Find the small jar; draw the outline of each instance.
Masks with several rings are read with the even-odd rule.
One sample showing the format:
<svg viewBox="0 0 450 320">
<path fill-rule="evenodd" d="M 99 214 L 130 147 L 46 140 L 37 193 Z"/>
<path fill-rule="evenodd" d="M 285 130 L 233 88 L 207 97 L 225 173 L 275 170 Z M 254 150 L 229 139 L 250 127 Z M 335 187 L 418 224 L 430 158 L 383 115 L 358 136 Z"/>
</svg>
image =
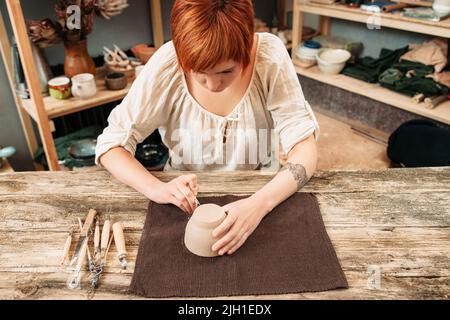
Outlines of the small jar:
<svg viewBox="0 0 450 320">
<path fill-rule="evenodd" d="M 203 257 L 213 257 L 218 256 L 217 251 L 212 251 L 212 246 L 218 240 L 213 238 L 212 234 L 213 230 L 221 224 L 226 217 L 226 214 L 223 208 L 215 204 L 206 204 L 197 207 L 186 226 L 185 233 L 184 242 L 187 249 L 194 254 Z"/>
</svg>

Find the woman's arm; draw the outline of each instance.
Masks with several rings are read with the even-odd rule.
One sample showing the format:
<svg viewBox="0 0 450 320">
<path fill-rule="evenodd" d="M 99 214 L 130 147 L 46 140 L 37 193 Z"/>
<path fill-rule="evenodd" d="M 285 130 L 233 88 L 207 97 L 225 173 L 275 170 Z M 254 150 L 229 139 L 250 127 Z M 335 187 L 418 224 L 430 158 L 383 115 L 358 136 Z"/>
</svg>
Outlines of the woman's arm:
<svg viewBox="0 0 450 320">
<path fill-rule="evenodd" d="M 312 133 L 308 138 L 296 144 L 288 154 L 287 162 L 270 182 L 250 197 L 230 204 L 224 207 L 228 213 L 227 217 L 221 225 L 214 230 L 213 234 L 218 240 L 212 247 L 213 251 L 218 250 L 220 255 L 227 253 L 231 254 L 239 248 L 253 232 L 259 224 L 261 220 L 277 206 L 303 187 L 313 175 L 316 170 L 317 164 L 317 149 L 315 137 Z"/>
<path fill-rule="evenodd" d="M 317 166 L 317 145 L 313 134 L 306 139 L 296 144 L 291 150 L 288 155 L 286 164 L 282 167 L 277 175 L 267 184 L 261 189 L 253 195 L 265 204 L 267 214 L 282 202 L 288 198 L 294 193 L 301 189 L 310 179 L 316 170 Z"/>
<path fill-rule="evenodd" d="M 153 201 L 162 204 L 171 203 L 177 206 L 184 211 L 192 214 L 196 207 L 195 201 L 198 190 L 197 175 L 184 175 L 176 178 L 167 183 L 161 181 L 155 177 L 126 150 L 122 147 L 116 147 L 103 154 L 99 159 L 100 163 L 116 178 L 120 181 L 130 186 Z"/>
</svg>

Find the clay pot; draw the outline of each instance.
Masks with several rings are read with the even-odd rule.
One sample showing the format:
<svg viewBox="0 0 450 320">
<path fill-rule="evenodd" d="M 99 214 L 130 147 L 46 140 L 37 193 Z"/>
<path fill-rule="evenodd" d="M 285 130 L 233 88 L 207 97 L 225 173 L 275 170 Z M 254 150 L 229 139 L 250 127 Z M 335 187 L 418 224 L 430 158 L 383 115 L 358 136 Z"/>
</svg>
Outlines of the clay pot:
<svg viewBox="0 0 450 320">
<path fill-rule="evenodd" d="M 127 86 L 128 82 L 126 75 L 123 73 L 115 72 L 113 73 L 109 73 L 105 78 L 106 87 L 110 90 L 121 90 L 125 88 Z"/>
<path fill-rule="evenodd" d="M 211 249 L 213 245 L 217 240 L 213 238 L 212 234 L 213 230 L 221 224 L 226 217 L 226 214 L 222 207 L 215 204 L 207 204 L 203 205 L 200 205 L 194 212 L 186 227 L 184 241 L 186 248 L 194 254 L 203 257 L 213 257 L 218 256 L 217 252 Z"/>
<path fill-rule="evenodd" d="M 146 44 L 139 44 L 131 48 L 132 53 L 145 64 L 157 50 L 155 47 L 150 47 Z"/>
<path fill-rule="evenodd" d="M 95 63 L 88 53 L 86 40 L 81 40 L 79 41 L 67 41 L 65 44 L 65 53 L 66 53 L 64 65 L 64 71 L 66 76 L 70 78 L 78 74 L 85 73 L 89 73 L 95 75 L 96 71 Z"/>
</svg>

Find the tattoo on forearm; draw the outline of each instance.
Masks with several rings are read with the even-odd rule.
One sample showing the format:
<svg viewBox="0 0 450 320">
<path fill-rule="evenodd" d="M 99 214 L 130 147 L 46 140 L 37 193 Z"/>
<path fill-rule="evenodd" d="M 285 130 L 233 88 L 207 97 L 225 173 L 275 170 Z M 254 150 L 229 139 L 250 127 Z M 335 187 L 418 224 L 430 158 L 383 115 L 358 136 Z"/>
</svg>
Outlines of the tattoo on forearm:
<svg viewBox="0 0 450 320">
<path fill-rule="evenodd" d="M 306 170 L 304 166 L 300 164 L 295 164 L 288 162 L 281 168 L 280 172 L 287 170 L 289 170 L 297 184 L 297 190 L 299 190 L 307 183 L 309 179 L 308 179 Z"/>
</svg>

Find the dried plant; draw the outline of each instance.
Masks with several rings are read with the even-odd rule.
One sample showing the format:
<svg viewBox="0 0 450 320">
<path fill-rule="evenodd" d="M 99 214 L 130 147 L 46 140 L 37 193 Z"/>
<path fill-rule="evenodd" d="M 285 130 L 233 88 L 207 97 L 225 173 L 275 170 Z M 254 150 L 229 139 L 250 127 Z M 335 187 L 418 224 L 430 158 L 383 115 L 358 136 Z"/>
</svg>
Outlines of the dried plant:
<svg viewBox="0 0 450 320">
<path fill-rule="evenodd" d="M 28 20 L 28 31 L 30 39 L 39 47 L 44 48 L 50 47 L 54 45 L 59 44 L 62 40 L 61 33 L 61 29 L 58 24 L 53 23 L 50 19 L 45 19 L 40 21 L 36 20 Z"/>
<path fill-rule="evenodd" d="M 79 41 L 85 39 L 93 30 L 94 20 L 95 14 L 109 20 L 113 16 L 121 14 L 128 5 L 127 0 L 57 0 L 54 9 L 58 20 L 55 22 L 48 18 L 40 21 L 34 20 L 28 21 L 28 32 L 31 40 L 39 47 L 43 48 L 52 46 L 61 42 L 74 41 Z M 80 28 L 70 28 L 67 24 L 74 12 L 68 11 L 68 8 L 74 5 L 80 9 Z"/>
<path fill-rule="evenodd" d="M 112 17 L 121 14 L 125 8 L 129 6 L 127 2 L 127 0 L 98 0 L 97 3 L 96 9 L 97 13 L 98 14 L 102 16 L 106 19 L 110 19 Z"/>
</svg>

